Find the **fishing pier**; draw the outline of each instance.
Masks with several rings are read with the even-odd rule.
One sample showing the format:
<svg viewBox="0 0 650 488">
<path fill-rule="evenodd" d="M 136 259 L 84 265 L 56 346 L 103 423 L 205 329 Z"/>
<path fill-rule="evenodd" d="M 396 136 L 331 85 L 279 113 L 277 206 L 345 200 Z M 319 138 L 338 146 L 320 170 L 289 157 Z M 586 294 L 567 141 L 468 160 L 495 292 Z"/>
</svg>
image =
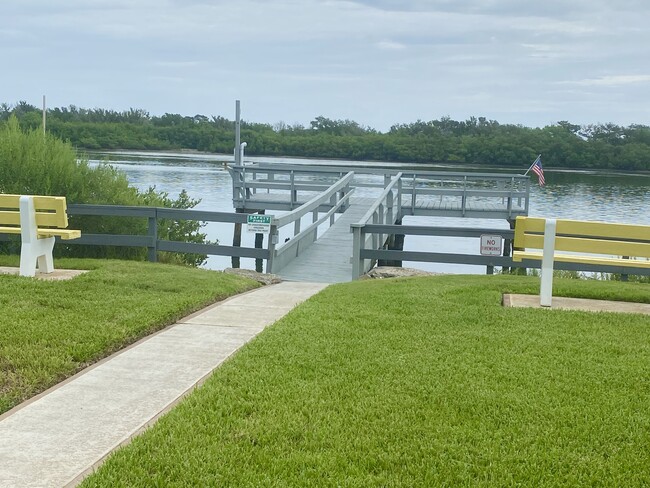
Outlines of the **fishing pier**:
<svg viewBox="0 0 650 488">
<path fill-rule="evenodd" d="M 233 206 L 237 213 L 269 215 L 266 235 L 268 254 L 266 272 L 277 274 L 286 280 L 332 282 L 349 281 L 358 278 L 376 264 L 399 265 L 404 261 L 428 261 L 484 265 L 489 273 L 496 266 L 509 266 L 512 231 L 507 229 L 482 229 L 445 227 L 441 226 L 403 225 L 403 218 L 409 216 L 503 219 L 513 228 L 516 216 L 529 214 L 530 179 L 526 176 L 506 174 L 441 172 L 423 170 L 337 166 L 284 165 L 259 163 L 241 163 L 228 168 L 232 178 Z M 504 240 L 500 255 L 465 255 L 403 250 L 405 237 L 409 235 L 472 237 L 498 232 Z M 233 247 L 241 245 L 241 224 L 235 224 Z M 257 233 L 255 247 L 263 247 L 264 234 Z M 434 239 L 431 248 L 436 249 Z"/>
</svg>

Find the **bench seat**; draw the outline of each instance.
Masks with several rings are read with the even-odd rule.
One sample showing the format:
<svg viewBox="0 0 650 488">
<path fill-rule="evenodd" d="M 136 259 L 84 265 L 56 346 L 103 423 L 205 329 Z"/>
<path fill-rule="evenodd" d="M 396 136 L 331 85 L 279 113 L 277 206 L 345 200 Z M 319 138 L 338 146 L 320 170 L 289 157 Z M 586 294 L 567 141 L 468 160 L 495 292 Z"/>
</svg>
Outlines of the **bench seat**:
<svg viewBox="0 0 650 488">
<path fill-rule="evenodd" d="M 59 237 L 63 240 L 67 240 L 74 239 L 81 237 L 81 230 L 62 229 L 58 229 L 38 228 L 37 233 L 38 238 Z M 21 229 L 16 227 L 0 227 L 0 233 L 11 234 L 21 234 Z"/>
</svg>

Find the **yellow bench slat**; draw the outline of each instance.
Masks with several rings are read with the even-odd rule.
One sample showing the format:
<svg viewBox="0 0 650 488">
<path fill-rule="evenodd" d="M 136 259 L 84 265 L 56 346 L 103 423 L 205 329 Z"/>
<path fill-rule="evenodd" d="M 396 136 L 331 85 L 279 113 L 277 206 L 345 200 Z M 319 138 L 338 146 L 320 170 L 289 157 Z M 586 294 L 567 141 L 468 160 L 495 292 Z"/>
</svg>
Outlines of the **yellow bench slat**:
<svg viewBox="0 0 650 488">
<path fill-rule="evenodd" d="M 643 240 L 650 241 L 650 226 L 641 225 L 601 222 L 558 219 L 556 226 L 556 234 L 591 236 L 600 238 L 638 240 Z M 515 244 L 519 243 L 523 245 L 517 247 L 534 247 L 526 245 L 526 240 L 530 238 L 532 233 L 543 234 L 546 219 L 542 218 L 528 217 L 517 216 L 516 220 L 515 233 Z"/>
<path fill-rule="evenodd" d="M 598 264 L 615 266 L 636 267 L 650 268 L 650 261 L 604 257 L 596 256 L 575 255 L 555 254 L 554 257 L 554 261 L 581 263 L 584 264 Z M 524 259 L 537 260 L 542 260 L 543 254 L 539 252 L 513 251 L 513 261 L 519 262 Z"/>
<path fill-rule="evenodd" d="M 50 196 L 34 196 L 33 199 L 37 226 L 42 227 L 50 227 L 65 228 L 68 226 L 66 197 Z M 7 225 L 20 225 L 19 200 L 21 195 L 4 194 L 0 194 L 0 224 Z"/>
<path fill-rule="evenodd" d="M 64 240 L 75 239 L 81 237 L 81 230 L 65 229 L 38 229 L 37 234 L 39 238 L 43 238 L 57 236 Z M 0 227 L 0 233 L 13 234 L 21 234 L 21 229 L 17 227 Z"/>
<path fill-rule="evenodd" d="M 19 208 L 19 201 L 20 195 L 6 194 L 0 194 L 0 208 Z"/>
<path fill-rule="evenodd" d="M 584 253 L 604 254 L 622 256 L 650 257 L 650 241 L 646 243 L 640 242 L 627 242 L 610 240 L 604 239 L 567 237 L 557 236 L 555 240 L 555 251 L 586 252 Z M 529 249 L 543 249 L 543 235 L 527 235 L 524 247 L 516 243 L 514 247 Z"/>
<path fill-rule="evenodd" d="M 48 237 L 59 236 L 62 240 L 66 240 L 75 239 L 81 237 L 81 230 L 65 229 L 38 229 L 38 236 L 42 238 L 44 237 Z"/>
</svg>

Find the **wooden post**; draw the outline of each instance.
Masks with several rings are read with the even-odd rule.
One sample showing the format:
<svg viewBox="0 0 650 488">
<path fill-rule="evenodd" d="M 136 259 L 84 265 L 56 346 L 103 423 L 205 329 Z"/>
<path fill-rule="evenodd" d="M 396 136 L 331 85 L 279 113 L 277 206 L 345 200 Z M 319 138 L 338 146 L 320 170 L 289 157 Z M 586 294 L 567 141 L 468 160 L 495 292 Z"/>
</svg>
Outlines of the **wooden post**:
<svg viewBox="0 0 650 488">
<path fill-rule="evenodd" d="M 233 243 L 231 244 L 235 247 L 241 247 L 241 239 L 242 223 L 235 223 L 233 238 Z M 240 268 L 240 258 L 237 256 L 231 256 L 231 264 L 232 268 Z M 236 208 L 236 213 L 245 213 L 245 209 L 240 208 Z"/>
<path fill-rule="evenodd" d="M 255 248 L 263 249 L 263 242 L 264 234 L 260 233 L 255 233 Z M 263 273 L 263 259 L 255 259 L 256 272 Z M 259 212 L 260 216 L 265 214 L 265 210 L 260 210 Z"/>
<path fill-rule="evenodd" d="M 512 254 L 512 239 L 504 239 L 504 243 L 502 255 L 505 257 L 510 257 Z M 509 226 L 512 231 L 515 227 L 515 219 L 508 219 Z M 503 273 L 508 273 L 511 269 L 505 266 L 501 269 Z"/>
<path fill-rule="evenodd" d="M 388 250 L 395 250 L 402 251 L 404 246 L 405 234 L 393 234 L 389 240 L 388 245 Z M 378 263 L 378 266 L 383 266 L 402 267 L 402 260 L 386 260 Z M 402 220 L 401 218 L 395 221 L 395 225 L 402 225 Z"/>
<path fill-rule="evenodd" d="M 157 211 L 154 207 L 153 211 L 153 215 L 148 218 L 148 234 L 152 241 L 152 245 L 148 249 L 148 260 L 151 262 L 157 262 Z"/>
</svg>

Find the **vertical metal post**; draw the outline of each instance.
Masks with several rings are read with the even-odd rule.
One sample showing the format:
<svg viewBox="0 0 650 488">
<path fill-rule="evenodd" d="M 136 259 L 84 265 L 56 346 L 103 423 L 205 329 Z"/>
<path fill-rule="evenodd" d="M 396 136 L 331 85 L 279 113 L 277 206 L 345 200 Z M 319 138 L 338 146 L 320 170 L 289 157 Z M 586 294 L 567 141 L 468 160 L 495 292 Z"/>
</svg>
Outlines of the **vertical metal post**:
<svg viewBox="0 0 650 488">
<path fill-rule="evenodd" d="M 241 241 L 242 223 L 234 223 L 233 243 L 233 247 L 241 247 Z M 231 264 L 232 268 L 240 268 L 240 257 L 236 256 L 231 256 Z M 236 213 L 245 213 L 245 209 L 241 208 L 236 208 Z"/>
<path fill-rule="evenodd" d="M 513 193 L 515 183 L 514 181 L 514 177 L 511 178 L 510 190 L 508 198 L 508 204 L 507 208 L 508 212 L 508 218 L 511 218 L 512 216 Z"/>
<path fill-rule="evenodd" d="M 256 249 L 263 249 L 263 242 L 264 234 L 260 233 L 255 233 L 255 241 L 254 245 Z M 263 259 L 255 259 L 256 272 L 262 273 L 263 269 Z M 265 215 L 265 210 L 260 210 L 258 214 Z"/>
<path fill-rule="evenodd" d="M 273 273 L 273 262 L 275 254 L 275 249 L 278 239 L 278 229 L 274 219 L 271 224 L 270 232 L 268 238 L 268 256 L 266 268 L 266 273 Z"/>
<path fill-rule="evenodd" d="M 353 234 L 352 264 L 352 280 L 355 280 L 359 278 L 363 272 L 364 265 L 363 261 L 360 257 L 360 254 L 363 242 L 362 237 L 362 228 L 356 224 L 351 224 L 351 230 Z"/>
<path fill-rule="evenodd" d="M 412 194 L 411 211 L 411 215 L 415 215 L 416 199 L 416 175 L 417 174 L 413 173 L 412 184 Z"/>
<path fill-rule="evenodd" d="M 462 214 L 463 218 L 465 215 L 466 208 L 467 192 L 467 176 L 463 176 L 463 190 L 461 206 Z"/>
<path fill-rule="evenodd" d="M 235 128 L 235 146 L 234 150 L 235 164 L 237 166 L 241 165 L 241 159 L 240 144 L 241 140 L 240 133 L 241 127 L 240 118 L 241 114 L 240 107 L 240 100 L 236 100 Z"/>
<path fill-rule="evenodd" d="M 541 275 L 540 298 L 540 305 L 546 307 L 551 307 L 552 297 L 553 266 L 556 230 L 556 219 L 547 219 L 545 224 L 543 253 Z"/>
<path fill-rule="evenodd" d="M 46 132 L 46 97 L 47 96 L 43 95 L 43 100 L 42 119 L 43 133 L 45 136 Z"/>
</svg>

